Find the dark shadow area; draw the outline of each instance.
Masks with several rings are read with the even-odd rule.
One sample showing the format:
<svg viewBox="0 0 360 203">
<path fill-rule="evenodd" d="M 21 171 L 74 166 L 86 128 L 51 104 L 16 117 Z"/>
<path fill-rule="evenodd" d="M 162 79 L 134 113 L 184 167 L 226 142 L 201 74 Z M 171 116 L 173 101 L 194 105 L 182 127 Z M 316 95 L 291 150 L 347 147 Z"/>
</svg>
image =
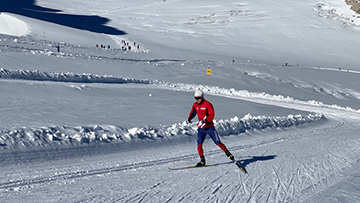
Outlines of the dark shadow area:
<svg viewBox="0 0 360 203">
<path fill-rule="evenodd" d="M 278 156 L 276 155 L 270 155 L 268 156 L 254 156 L 250 158 L 241 160 L 238 160 L 237 163 L 244 169 L 244 173 L 247 173 L 246 167 L 248 164 L 253 163 L 259 161 L 265 161 L 274 159 Z M 215 166 L 227 164 L 235 164 L 232 162 L 222 162 L 224 163 L 211 164 L 207 166 Z M 183 169 L 185 168 L 180 168 Z"/>
<path fill-rule="evenodd" d="M 253 156 L 252 158 L 246 159 L 239 161 L 238 161 L 241 165 L 243 168 L 247 166 L 248 164 L 259 161 L 265 161 L 269 160 L 274 159 L 278 156 L 275 155 L 272 155 L 268 156 Z"/>
<path fill-rule="evenodd" d="M 0 0 L 0 12 L 6 12 L 24 16 L 36 19 L 53 23 L 65 26 L 82 30 L 85 30 L 98 33 L 110 34 L 115 35 L 123 35 L 128 33 L 122 31 L 112 27 L 106 26 L 106 23 L 109 22 L 109 19 L 103 17 L 97 16 L 89 16 L 81 15 L 65 14 L 60 10 L 42 7 L 36 5 L 36 0 Z"/>
</svg>

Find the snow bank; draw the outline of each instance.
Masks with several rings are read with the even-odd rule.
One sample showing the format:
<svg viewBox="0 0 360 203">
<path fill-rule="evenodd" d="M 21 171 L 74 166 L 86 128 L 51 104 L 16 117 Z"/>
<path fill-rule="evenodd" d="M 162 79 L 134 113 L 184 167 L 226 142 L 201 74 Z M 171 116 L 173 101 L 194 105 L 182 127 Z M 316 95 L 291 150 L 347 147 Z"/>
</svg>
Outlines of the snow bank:
<svg viewBox="0 0 360 203">
<path fill-rule="evenodd" d="M 9 149 L 15 149 L 41 147 L 54 147 L 63 146 L 67 147 L 90 144 L 102 143 L 125 142 L 134 142 L 150 140 L 156 141 L 165 139 L 169 139 L 173 137 L 181 139 L 181 136 L 195 136 L 197 132 L 197 128 L 195 124 L 189 124 L 184 122 L 174 124 L 170 126 L 162 126 L 156 127 L 150 126 L 136 127 L 128 129 L 120 126 L 103 125 L 70 127 L 72 126 L 59 126 L 36 128 L 18 128 L 10 130 L 4 130 L 0 131 L 0 149 L 4 150 Z M 268 128 L 285 128 L 327 120 L 323 114 L 308 115 L 308 116 L 296 115 L 290 115 L 286 117 L 273 117 L 259 116 L 255 117 L 250 115 L 247 115 L 241 119 L 235 117 L 228 120 L 223 120 L 215 121 L 215 125 L 218 131 L 221 136 L 237 135 L 247 131 L 257 129 L 262 130 Z"/>
<path fill-rule="evenodd" d="M 4 13 L 0 13 L 0 33 L 3 34 L 16 36 L 20 36 L 29 34 L 30 30 L 28 25 L 24 22 L 11 16 Z"/>
<path fill-rule="evenodd" d="M 155 83 L 162 87 L 172 89 L 176 91 L 194 91 L 198 89 L 202 90 L 206 94 L 210 94 L 219 96 L 220 95 L 229 97 L 234 98 L 252 98 L 266 100 L 284 102 L 297 104 L 301 104 L 315 106 L 319 106 L 328 108 L 341 110 L 360 113 L 360 109 L 355 109 L 348 107 L 344 107 L 333 104 L 325 104 L 322 102 L 314 100 L 305 101 L 294 99 L 293 97 L 281 95 L 272 95 L 265 92 L 252 92 L 245 90 L 237 90 L 233 88 L 228 89 L 214 86 L 207 86 L 191 84 L 187 84 L 177 83 L 179 84 L 157 81 L 153 81 L 150 83 L 154 84 Z"/>
<path fill-rule="evenodd" d="M 45 81 L 68 82 L 94 83 L 112 83 L 119 84 L 128 83 L 149 84 L 150 82 L 149 80 L 135 79 L 123 78 L 104 75 L 97 75 L 84 73 L 82 74 L 78 74 L 69 72 L 65 73 L 61 72 L 60 73 L 52 72 L 42 72 L 35 70 L 36 71 L 26 70 L 9 70 L 2 68 L 0 70 L 0 78 L 7 79 L 19 79 L 26 80 Z"/>
</svg>

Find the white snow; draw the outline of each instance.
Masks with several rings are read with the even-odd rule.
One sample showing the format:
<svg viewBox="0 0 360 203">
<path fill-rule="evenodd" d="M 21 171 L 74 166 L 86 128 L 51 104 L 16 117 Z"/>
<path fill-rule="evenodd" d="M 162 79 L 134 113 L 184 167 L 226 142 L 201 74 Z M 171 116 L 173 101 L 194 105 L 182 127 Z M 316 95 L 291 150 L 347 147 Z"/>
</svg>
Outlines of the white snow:
<svg viewBox="0 0 360 203">
<path fill-rule="evenodd" d="M 5 13 L 0 13 L 0 33 L 9 35 L 20 36 L 29 34 L 30 30 L 28 25 L 23 21 L 20 20 L 15 17 L 12 16 Z"/>
<path fill-rule="evenodd" d="M 0 202 L 359 202 L 360 108 L 360 48 L 360 17 L 342 0 L 267 1 L 170 0 L 150 1 L 141 0 L 127 1 L 93 1 L 75 0 L 49 1 L 39 0 L 29 4 L 0 3 Z M 206 160 L 212 167 L 182 170 L 169 170 L 168 168 L 194 165 L 199 160 L 196 148 L 196 118 L 192 124 L 186 122 L 196 89 L 201 89 L 215 108 L 215 126 L 223 142 L 249 173 L 243 175 L 236 167 L 208 137 L 204 144 Z M 211 75 L 207 75 L 207 67 L 211 67 Z"/>
<path fill-rule="evenodd" d="M 174 136 L 192 135 L 196 135 L 197 126 L 184 123 L 176 123 L 171 126 L 162 126 L 157 128 L 149 126 L 138 127 L 127 129 L 120 126 L 102 126 L 98 125 L 92 126 L 56 126 L 37 128 L 17 128 L 9 130 L 2 130 L 0 133 L 0 149 L 15 149 L 39 147 L 69 146 L 74 146 L 83 144 L 96 143 L 124 142 L 128 140 L 135 141 L 139 141 L 149 139 L 155 140 L 164 139 L 168 139 Z M 306 116 L 298 115 L 294 116 L 290 115 L 286 117 L 270 117 L 262 116 L 254 117 L 249 114 L 242 119 L 235 117 L 230 119 L 215 121 L 217 130 L 222 136 L 226 136 L 244 133 L 249 130 L 263 130 L 269 128 L 286 128 L 300 125 L 309 124 L 326 120 L 323 115 L 310 115 Z"/>
</svg>

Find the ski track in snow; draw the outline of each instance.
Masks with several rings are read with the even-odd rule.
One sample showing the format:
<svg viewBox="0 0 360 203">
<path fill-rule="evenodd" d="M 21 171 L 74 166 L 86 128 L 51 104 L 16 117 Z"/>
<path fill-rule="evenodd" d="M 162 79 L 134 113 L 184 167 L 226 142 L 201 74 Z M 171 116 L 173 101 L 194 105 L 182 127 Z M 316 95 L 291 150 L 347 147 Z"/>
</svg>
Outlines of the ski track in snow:
<svg viewBox="0 0 360 203">
<path fill-rule="evenodd" d="M 265 150 L 261 156 L 241 156 L 237 158 L 251 171 L 257 171 L 257 173 L 251 173 L 246 176 L 242 175 L 236 176 L 232 169 L 221 173 L 204 169 L 193 169 L 194 174 L 198 170 L 207 170 L 208 176 L 204 183 L 196 184 L 187 190 L 179 192 L 175 194 L 166 194 L 166 190 L 160 189 L 172 184 L 171 177 L 153 182 L 145 182 L 141 188 L 131 192 L 110 197 L 106 196 L 94 196 L 89 199 L 82 199 L 81 202 L 92 201 L 113 201 L 117 200 L 134 202 L 143 201 L 149 202 L 192 201 L 204 201 L 203 197 L 207 197 L 206 201 L 240 201 L 250 202 L 254 201 L 271 202 L 292 202 L 296 200 L 299 195 L 309 192 L 314 189 L 333 183 L 329 175 L 339 174 L 344 167 L 350 167 L 353 156 L 347 157 L 337 155 L 337 151 L 341 149 L 342 143 L 335 142 L 332 151 L 328 151 L 328 146 L 323 146 L 321 141 L 318 151 L 327 150 L 326 155 L 328 159 L 323 159 L 322 155 L 305 157 L 303 164 L 295 156 L 300 156 L 304 149 L 295 147 L 291 154 L 282 158 L 286 161 L 279 161 L 279 165 L 276 164 L 271 168 L 261 170 L 261 166 L 257 164 L 261 159 L 276 160 L 276 156 L 269 156 Z M 34 178 L 26 178 L 18 180 L 4 180 L 0 182 L 0 189 L 6 191 L 21 190 L 27 188 L 33 188 L 40 184 L 48 184 L 52 183 L 65 184 L 75 180 L 80 180 L 86 178 L 100 180 L 111 174 L 120 177 L 124 177 L 124 175 L 130 173 L 135 176 L 139 173 L 156 170 L 157 166 L 163 168 L 170 164 L 181 163 L 190 159 L 194 159 L 198 154 L 192 154 L 176 156 L 168 158 L 130 164 L 96 168 L 95 169 L 64 172 L 58 171 L 56 175 L 45 173 Z M 335 123 L 303 133 L 273 137 L 269 139 L 264 139 L 256 142 L 234 146 L 230 149 L 235 153 L 251 152 L 252 150 L 265 149 L 271 149 L 283 143 L 294 143 L 302 141 L 327 139 L 327 136 L 317 136 L 335 132 L 340 132 L 346 130 L 345 124 L 342 122 Z M 211 150 L 206 154 L 210 157 L 219 155 L 218 150 Z M 357 147 L 355 142 L 351 149 L 347 150 L 349 153 Z M 238 180 L 240 184 L 233 184 L 233 179 Z M 200 191 L 200 194 L 195 194 L 191 192 L 193 190 Z M 219 194 L 230 193 L 230 196 L 223 196 Z M 185 176 L 193 174 L 191 170 Z M 145 171 L 136 169 L 146 169 Z M 183 170 L 178 173 L 184 173 Z M 227 169 L 232 167 L 226 166 Z"/>
<path fill-rule="evenodd" d="M 138 162 L 138 163 L 110 167 L 91 170 L 71 172 L 72 173 L 67 173 L 51 176 L 36 178 L 24 180 L 13 180 L 6 182 L 0 182 L 0 189 L 6 189 L 10 188 L 27 186 L 31 185 L 36 184 L 55 181 L 72 179 L 85 177 L 89 176 L 93 176 L 115 172 L 123 172 L 127 170 L 135 169 L 160 165 L 168 164 L 180 161 L 188 160 L 188 159 L 197 157 L 197 154 L 191 154 L 163 159 L 157 159 L 153 161 Z M 312 131 L 307 134 L 300 134 L 281 136 L 276 136 L 272 138 L 264 139 L 257 142 L 230 147 L 231 151 L 236 151 L 260 147 L 264 145 L 274 144 L 299 137 L 307 137 L 336 129 L 342 127 L 345 123 L 341 122 L 331 126 L 327 126 L 317 130 Z M 218 154 L 218 150 L 211 150 L 207 152 L 208 157 L 209 156 Z M 256 157 L 239 157 L 245 159 L 252 159 Z"/>
</svg>

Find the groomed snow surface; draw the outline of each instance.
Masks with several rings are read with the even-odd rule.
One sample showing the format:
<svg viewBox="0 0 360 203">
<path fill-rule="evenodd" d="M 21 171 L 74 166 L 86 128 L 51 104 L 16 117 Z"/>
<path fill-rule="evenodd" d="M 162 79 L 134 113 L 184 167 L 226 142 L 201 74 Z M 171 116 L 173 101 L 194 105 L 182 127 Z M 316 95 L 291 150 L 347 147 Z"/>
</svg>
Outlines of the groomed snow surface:
<svg viewBox="0 0 360 203">
<path fill-rule="evenodd" d="M 360 84 L 359 80 L 360 66 L 360 17 L 342 0 L 311 1 L 208 1 L 164 0 L 153 2 L 143 0 L 127 1 L 39 1 L 33 3 L 0 3 L 0 189 L 0 202 L 222 202 L 360 202 L 360 135 Z M 215 110 L 215 127 L 225 145 L 248 172 L 243 174 L 208 137 L 204 144 L 206 162 L 212 167 L 177 170 L 168 169 L 193 165 L 199 161 L 196 146 L 197 133 L 196 118 L 192 124 L 186 122 L 196 89 L 204 90 L 206 99 L 213 103 Z M 210 66 L 212 75 L 205 74 Z"/>
</svg>

